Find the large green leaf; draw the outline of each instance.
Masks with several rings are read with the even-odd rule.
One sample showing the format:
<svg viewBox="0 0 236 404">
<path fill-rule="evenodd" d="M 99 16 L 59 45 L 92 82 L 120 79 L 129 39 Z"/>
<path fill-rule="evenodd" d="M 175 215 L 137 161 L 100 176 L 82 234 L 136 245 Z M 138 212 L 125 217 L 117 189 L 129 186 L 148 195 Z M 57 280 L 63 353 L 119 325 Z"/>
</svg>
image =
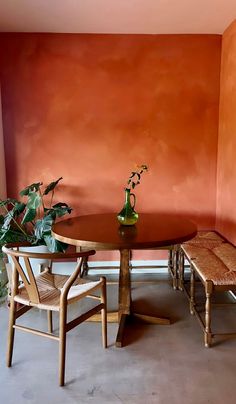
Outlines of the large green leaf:
<svg viewBox="0 0 236 404">
<path fill-rule="evenodd" d="M 9 229 L 11 222 L 14 216 L 14 212 L 13 209 L 7 213 L 4 218 L 4 222 L 2 226 L 3 231 L 4 230 Z"/>
<path fill-rule="evenodd" d="M 0 245 L 5 245 L 3 244 L 9 243 L 25 241 L 31 241 L 30 238 L 26 237 L 25 236 L 22 232 L 16 230 L 12 230 L 10 227 L 10 229 L 2 230 L 1 228 L 0 235 Z"/>
<path fill-rule="evenodd" d="M 35 192 L 39 191 L 40 187 L 43 183 L 41 182 L 37 182 L 39 183 L 33 183 L 22 190 L 20 193 L 21 196 L 29 195 L 30 192 L 37 191 Z"/>
<path fill-rule="evenodd" d="M 47 236 L 45 236 L 44 239 L 45 243 L 50 251 L 53 252 L 65 252 L 68 246 L 64 243 L 62 243 L 54 238 L 53 236 L 49 235 Z"/>
<path fill-rule="evenodd" d="M 64 207 L 60 207 L 54 208 L 55 213 L 56 211 L 56 216 L 59 217 L 61 217 L 68 213 L 69 215 L 72 211 L 72 207 L 71 209 L 68 205 L 67 208 L 65 205 Z"/>
<path fill-rule="evenodd" d="M 3 221 L 0 223 L 2 224 L 1 229 L 3 232 L 9 229 L 13 226 L 13 230 L 14 230 L 15 224 L 13 221 L 13 219 L 17 219 L 18 216 L 23 212 L 25 208 L 25 204 L 17 201 L 16 202 L 13 208 L 7 212 L 7 213 L 4 217 Z"/>
<path fill-rule="evenodd" d="M 8 211 L 6 215 L 4 217 L 4 228 L 7 228 L 10 224 L 13 218 L 15 218 L 19 216 L 24 210 L 26 205 L 23 203 L 16 201 L 16 202 L 12 209 Z"/>
<path fill-rule="evenodd" d="M 45 209 L 45 213 L 52 216 L 54 220 L 58 217 L 62 217 L 64 215 L 68 213 L 69 215 L 72 211 L 72 208 L 66 204 L 64 203 L 58 203 L 54 205 L 53 205 L 51 209 Z"/>
<path fill-rule="evenodd" d="M 35 224 L 35 228 L 34 232 L 35 236 L 38 241 L 44 237 L 46 235 L 50 235 L 51 233 L 51 229 L 53 222 L 53 221 L 52 217 L 48 216 L 45 216 L 44 218 L 37 220 Z"/>
<path fill-rule="evenodd" d="M 30 222 L 34 220 L 36 216 L 36 209 L 32 209 L 26 208 L 25 214 L 21 222 L 23 224 Z"/>
<path fill-rule="evenodd" d="M 64 178 L 62 177 L 61 177 L 55 181 L 51 182 L 45 189 L 43 195 L 47 195 L 49 192 L 53 191 L 59 182 L 60 181 Z"/>
<path fill-rule="evenodd" d="M 23 213 L 24 210 L 26 206 L 25 203 L 17 202 L 14 207 L 13 209 L 14 211 L 14 216 L 15 214 L 17 215 L 21 215 L 19 214 Z"/>
<path fill-rule="evenodd" d="M 0 207 L 9 205 L 13 205 L 13 207 L 16 203 L 20 203 L 19 201 L 13 198 L 8 198 L 4 200 L 0 200 Z"/>
<path fill-rule="evenodd" d="M 6 239 L 7 235 L 7 234 L 9 231 L 10 230 L 1 228 L 0 235 L 0 242 L 1 242 Z"/>
<path fill-rule="evenodd" d="M 42 204 L 42 200 L 40 195 L 36 192 L 32 192 L 30 191 L 28 195 L 27 208 L 30 209 L 35 209 L 35 210 Z"/>
<path fill-rule="evenodd" d="M 55 221 L 56 217 L 56 211 L 55 213 L 54 209 L 50 208 L 52 209 L 45 208 L 44 211 L 45 215 L 46 215 L 52 218 L 53 221 Z"/>
<path fill-rule="evenodd" d="M 54 203 L 53 208 L 55 208 L 66 207 L 71 209 L 71 210 L 73 209 L 69 207 L 68 204 L 60 202 L 55 204 Z"/>
</svg>

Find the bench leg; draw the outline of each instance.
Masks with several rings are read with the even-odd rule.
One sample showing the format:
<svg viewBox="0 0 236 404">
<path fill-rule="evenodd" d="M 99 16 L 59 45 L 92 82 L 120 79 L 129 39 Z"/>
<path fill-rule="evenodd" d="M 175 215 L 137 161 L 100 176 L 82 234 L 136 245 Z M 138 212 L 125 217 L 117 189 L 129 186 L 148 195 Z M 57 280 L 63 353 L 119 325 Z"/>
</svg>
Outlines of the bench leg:
<svg viewBox="0 0 236 404">
<path fill-rule="evenodd" d="M 206 297 L 205 310 L 205 328 L 204 337 L 205 347 L 210 347 L 212 338 L 211 327 L 211 303 L 212 289 L 213 289 L 211 281 L 206 281 L 205 288 Z"/>
<path fill-rule="evenodd" d="M 193 266 L 190 264 L 191 273 L 190 284 L 190 312 L 193 316 L 195 314 L 194 310 L 195 304 L 195 274 Z"/>
<path fill-rule="evenodd" d="M 179 261 L 178 265 L 179 269 L 179 282 L 178 286 L 179 290 L 183 291 L 184 277 L 184 254 L 182 250 L 180 248 L 179 255 Z"/>
<path fill-rule="evenodd" d="M 52 311 L 50 310 L 47 311 L 48 327 L 48 333 L 53 333 L 53 324 Z"/>
<path fill-rule="evenodd" d="M 173 251 L 170 247 L 168 257 L 168 272 L 171 273 L 173 269 Z"/>
<path fill-rule="evenodd" d="M 178 274 L 179 256 L 179 245 L 177 245 L 174 247 L 173 254 L 173 288 L 175 291 L 178 287 Z"/>
</svg>

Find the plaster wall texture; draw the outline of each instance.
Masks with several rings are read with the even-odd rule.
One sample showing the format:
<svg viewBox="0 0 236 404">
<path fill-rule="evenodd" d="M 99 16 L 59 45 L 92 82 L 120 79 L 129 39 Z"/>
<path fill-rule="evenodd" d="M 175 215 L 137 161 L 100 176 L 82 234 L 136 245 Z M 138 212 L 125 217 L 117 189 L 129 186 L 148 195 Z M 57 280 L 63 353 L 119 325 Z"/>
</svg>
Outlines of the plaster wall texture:
<svg viewBox="0 0 236 404">
<path fill-rule="evenodd" d="M 236 192 L 236 160 L 235 156 L 236 142 L 236 115 L 235 111 L 236 99 L 236 21 L 234 21 L 223 34 L 222 49 L 221 78 L 220 103 L 219 124 L 218 159 L 217 188 L 217 204 L 216 227 L 223 235 L 233 243 L 236 244 L 236 220 L 235 216 L 236 210 L 235 206 Z"/>
<path fill-rule="evenodd" d="M 161 212 L 187 215 L 198 223 L 200 228 L 211 228 L 215 225 L 218 118 L 221 47 L 221 35 L 107 35 L 53 34 L 0 34 L 0 44 L 2 52 L 1 73 L 8 195 L 13 197 L 28 183 L 40 180 L 46 183 L 62 175 L 64 180 L 55 197 L 71 204 L 74 208 L 73 215 L 106 212 L 119 212 L 123 203 L 123 189 L 130 172 L 137 164 L 146 163 L 150 168 L 136 192 L 138 212 Z"/>
<path fill-rule="evenodd" d="M 4 144 L 3 136 L 2 117 L 1 95 L 1 85 L 0 88 L 0 199 L 4 199 L 6 196 L 6 184 L 5 165 Z"/>
</svg>

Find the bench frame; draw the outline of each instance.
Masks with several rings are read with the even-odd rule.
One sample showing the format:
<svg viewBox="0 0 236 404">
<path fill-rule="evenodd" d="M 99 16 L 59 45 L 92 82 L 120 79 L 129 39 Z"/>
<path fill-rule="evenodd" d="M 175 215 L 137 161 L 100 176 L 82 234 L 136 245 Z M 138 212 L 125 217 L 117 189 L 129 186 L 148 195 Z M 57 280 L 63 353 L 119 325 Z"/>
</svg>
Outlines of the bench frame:
<svg viewBox="0 0 236 404">
<path fill-rule="evenodd" d="M 189 306 L 191 314 L 196 316 L 203 331 L 204 335 L 204 341 L 205 347 L 210 347 L 212 343 L 212 339 L 216 336 L 222 336 L 228 338 L 236 337 L 236 332 L 232 333 L 213 333 L 211 328 L 212 310 L 213 303 L 212 302 L 212 296 L 215 291 L 225 292 L 226 291 L 236 291 L 236 286 L 230 285 L 216 285 L 210 280 L 204 281 L 201 277 L 195 265 L 194 259 L 191 260 L 185 255 L 182 249 L 179 253 L 179 269 L 181 290 L 185 292 L 189 300 Z M 198 278 L 202 284 L 205 290 L 205 319 L 203 319 L 198 308 L 195 295 L 196 278 Z M 186 287 L 183 277 L 184 273 L 184 262 L 185 258 L 187 260 L 190 266 L 191 275 L 190 276 L 190 292 Z M 225 306 L 230 305 L 230 303 L 222 303 L 221 306 Z M 231 303 L 235 305 L 236 303 Z"/>
</svg>

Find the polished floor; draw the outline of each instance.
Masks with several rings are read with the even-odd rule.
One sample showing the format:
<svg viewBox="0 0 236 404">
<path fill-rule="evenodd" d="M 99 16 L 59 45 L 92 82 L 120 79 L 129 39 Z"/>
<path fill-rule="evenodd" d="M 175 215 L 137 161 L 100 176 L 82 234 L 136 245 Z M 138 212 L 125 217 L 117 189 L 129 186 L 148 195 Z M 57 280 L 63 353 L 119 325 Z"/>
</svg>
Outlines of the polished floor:
<svg viewBox="0 0 236 404">
<path fill-rule="evenodd" d="M 38 404 L 42 403 L 61 404 L 80 403 L 112 404 L 118 403 L 131 404 L 218 404 L 235 402 L 236 393 L 236 362 L 235 358 L 236 346 L 236 339 L 223 340 L 217 339 L 213 347 L 207 350 L 203 343 L 203 335 L 195 318 L 189 314 L 187 300 L 184 293 L 173 291 L 166 276 L 156 275 L 133 275 L 132 295 L 136 311 L 152 313 L 171 317 L 171 325 L 166 326 L 141 324 L 134 322 L 129 325 L 124 348 L 116 348 L 114 344 L 117 330 L 117 324 L 108 324 L 108 350 L 102 350 L 100 323 L 85 323 L 68 333 L 66 372 L 66 387 L 58 388 L 57 360 L 58 348 L 57 342 L 18 331 L 16 335 L 12 369 L 5 368 L 6 335 L 8 311 L 4 304 L 0 308 L 0 404 Z M 236 308 L 229 306 L 227 310 L 217 307 L 214 311 L 214 325 L 224 331 L 236 330 Z M 46 329 L 46 316 L 44 312 L 30 311 L 21 322 Z M 108 301 L 111 310 L 116 309 L 117 295 L 117 284 L 109 285 Z M 72 318 L 78 305 L 69 310 Z M 55 317 L 55 328 L 58 321 Z M 144 279 L 146 283 L 139 282 Z"/>
</svg>

